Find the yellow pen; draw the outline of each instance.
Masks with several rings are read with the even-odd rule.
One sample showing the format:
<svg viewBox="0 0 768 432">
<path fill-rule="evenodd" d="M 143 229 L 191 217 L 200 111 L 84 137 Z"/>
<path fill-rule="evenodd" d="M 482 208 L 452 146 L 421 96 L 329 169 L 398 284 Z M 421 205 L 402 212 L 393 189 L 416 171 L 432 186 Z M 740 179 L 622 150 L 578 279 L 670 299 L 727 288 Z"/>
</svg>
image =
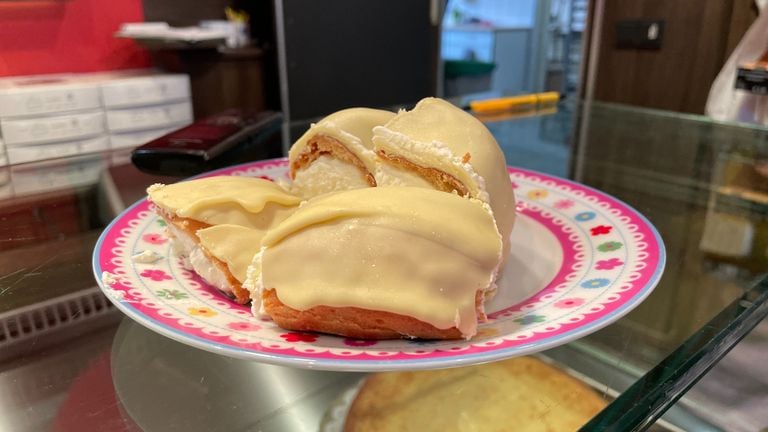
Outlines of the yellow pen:
<svg viewBox="0 0 768 432">
<path fill-rule="evenodd" d="M 469 102 L 469 106 L 472 111 L 478 113 L 485 113 L 512 110 L 530 106 L 551 104 L 558 101 L 560 97 L 559 92 L 545 92 L 539 93 L 506 97 Z"/>
</svg>

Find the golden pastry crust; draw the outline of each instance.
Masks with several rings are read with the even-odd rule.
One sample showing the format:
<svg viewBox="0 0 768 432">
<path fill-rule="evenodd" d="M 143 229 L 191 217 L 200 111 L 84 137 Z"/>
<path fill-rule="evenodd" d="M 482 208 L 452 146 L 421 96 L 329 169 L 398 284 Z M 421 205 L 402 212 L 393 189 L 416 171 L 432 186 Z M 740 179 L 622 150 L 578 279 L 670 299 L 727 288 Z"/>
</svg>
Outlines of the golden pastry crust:
<svg viewBox="0 0 768 432">
<path fill-rule="evenodd" d="M 452 175 L 436 168 L 421 166 L 400 155 L 389 154 L 385 150 L 379 149 L 376 153 L 379 158 L 384 162 L 397 167 L 413 172 L 431 184 L 436 189 L 445 192 L 453 193 L 454 191 L 463 197 L 469 196 L 469 189 L 462 182 Z M 469 161 L 469 152 L 463 157 Z"/>
<path fill-rule="evenodd" d="M 406 431 L 455 430 L 460 423 L 469 430 L 493 431 L 575 431 L 600 411 L 607 404 L 594 390 L 557 368 L 531 357 L 519 357 L 495 363 L 450 369 L 372 374 L 367 378 L 352 405 L 346 419 L 344 432 L 371 431 Z"/>
<path fill-rule="evenodd" d="M 369 186 L 374 187 L 377 185 L 375 178 L 368 170 L 362 160 L 337 139 L 322 133 L 319 133 L 310 138 L 296 159 L 292 160 L 290 164 L 290 176 L 293 180 L 297 172 L 310 164 L 323 155 L 331 155 L 337 159 L 355 166 L 360 172 Z"/>
<path fill-rule="evenodd" d="M 429 324 L 411 317 L 388 312 L 369 310 L 353 307 L 340 307 L 318 306 L 302 311 L 291 308 L 280 301 L 274 289 L 264 289 L 262 293 L 262 306 L 265 311 L 277 325 L 284 329 L 300 331 L 312 331 L 332 334 L 359 339 L 392 339 L 414 337 L 425 339 L 461 339 L 462 335 L 457 328 L 439 329 Z M 476 304 L 481 305 L 483 293 L 479 291 L 476 297 Z M 478 310 L 478 316 L 485 320 L 483 312 Z"/>
<path fill-rule="evenodd" d="M 158 209 L 157 213 L 168 223 L 189 235 L 200 247 L 207 259 L 219 270 L 226 276 L 227 280 L 232 288 L 235 302 L 244 305 L 250 303 L 250 294 L 248 290 L 242 287 L 242 285 L 231 273 L 226 263 L 213 256 L 203 247 L 199 243 L 199 239 L 196 234 L 198 230 L 210 227 L 211 225 L 191 219 L 178 217 Z"/>
</svg>

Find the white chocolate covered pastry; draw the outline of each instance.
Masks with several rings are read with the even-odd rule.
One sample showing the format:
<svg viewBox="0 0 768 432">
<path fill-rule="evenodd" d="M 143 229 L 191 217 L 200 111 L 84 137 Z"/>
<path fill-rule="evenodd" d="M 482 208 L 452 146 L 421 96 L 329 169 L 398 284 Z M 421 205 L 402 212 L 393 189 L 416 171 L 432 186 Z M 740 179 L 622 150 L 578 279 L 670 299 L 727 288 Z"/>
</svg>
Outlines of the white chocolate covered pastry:
<svg viewBox="0 0 768 432">
<path fill-rule="evenodd" d="M 256 256 L 245 285 L 251 292 L 255 311 L 268 315 L 282 328 L 325 332 L 360 338 L 414 337 L 443 339 L 468 338 L 476 333 L 477 321 L 485 318 L 483 307 L 484 295 L 493 285 L 501 258 L 502 242 L 488 205 L 482 202 L 424 188 L 391 187 L 361 189 L 324 195 L 309 201 L 262 238 L 262 252 Z"/>
<path fill-rule="evenodd" d="M 373 174 L 375 170 L 375 155 L 372 149 L 371 137 L 374 126 L 383 125 L 396 114 L 388 111 L 365 108 L 350 108 L 333 113 L 310 127 L 308 131 L 294 143 L 289 152 L 290 174 L 292 181 L 292 193 L 308 198 L 329 192 L 376 186 L 376 181 Z"/>
<path fill-rule="evenodd" d="M 375 175 L 378 186 L 405 186 L 430 187 L 448 192 L 455 192 L 462 196 L 476 198 L 489 204 L 504 241 L 504 257 L 509 253 L 509 238 L 515 218 L 515 201 L 504 156 L 493 136 L 483 124 L 470 114 L 444 100 L 435 98 L 424 98 L 410 111 L 402 111 L 384 125 L 374 127 L 373 144 L 380 164 Z"/>
<path fill-rule="evenodd" d="M 237 302 L 244 304 L 250 300 L 248 291 L 242 288 L 247 269 L 253 257 L 260 250 L 260 243 L 267 231 L 290 215 L 298 206 L 300 199 L 288 193 L 270 181 L 255 178 L 232 176 L 218 176 L 166 185 L 155 184 L 148 189 L 149 199 L 155 204 L 158 214 L 167 222 L 168 232 L 173 240 L 173 247 L 176 253 L 186 261 L 187 265 L 210 284 L 235 298 Z"/>
</svg>

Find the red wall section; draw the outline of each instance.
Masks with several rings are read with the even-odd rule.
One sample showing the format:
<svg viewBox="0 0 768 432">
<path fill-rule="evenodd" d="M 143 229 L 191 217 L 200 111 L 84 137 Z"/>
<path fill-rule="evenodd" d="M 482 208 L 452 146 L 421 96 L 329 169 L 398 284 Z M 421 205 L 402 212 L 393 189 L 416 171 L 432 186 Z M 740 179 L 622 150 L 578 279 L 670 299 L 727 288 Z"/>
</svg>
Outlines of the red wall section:
<svg viewBox="0 0 768 432">
<path fill-rule="evenodd" d="M 38 0 L 14 1 L 0 1 L 0 76 L 72 72 L 87 72 L 148 67 L 151 63 L 148 53 L 132 41 L 114 38 L 113 34 L 122 23 L 143 21 L 142 0 Z"/>
</svg>

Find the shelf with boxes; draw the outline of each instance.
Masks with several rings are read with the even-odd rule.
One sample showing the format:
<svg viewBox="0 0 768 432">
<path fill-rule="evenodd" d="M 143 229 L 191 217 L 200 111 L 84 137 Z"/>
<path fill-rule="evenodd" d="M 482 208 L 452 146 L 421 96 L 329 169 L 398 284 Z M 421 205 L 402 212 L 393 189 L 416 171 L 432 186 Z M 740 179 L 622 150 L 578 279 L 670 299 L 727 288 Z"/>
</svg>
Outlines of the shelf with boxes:
<svg viewBox="0 0 768 432">
<path fill-rule="evenodd" d="M 167 74 L 133 77 L 105 82 L 100 86 L 106 121 L 106 127 L 110 133 L 111 148 L 125 148 L 138 146 L 189 124 L 193 121 L 189 76 L 182 74 Z"/>
<path fill-rule="evenodd" d="M 193 122 L 189 77 L 183 74 L 163 74 L 144 70 L 136 71 L 0 78 L 0 151 L 2 164 L 16 164 L 101 151 L 113 148 L 125 148 L 137 146 Z"/>
</svg>

